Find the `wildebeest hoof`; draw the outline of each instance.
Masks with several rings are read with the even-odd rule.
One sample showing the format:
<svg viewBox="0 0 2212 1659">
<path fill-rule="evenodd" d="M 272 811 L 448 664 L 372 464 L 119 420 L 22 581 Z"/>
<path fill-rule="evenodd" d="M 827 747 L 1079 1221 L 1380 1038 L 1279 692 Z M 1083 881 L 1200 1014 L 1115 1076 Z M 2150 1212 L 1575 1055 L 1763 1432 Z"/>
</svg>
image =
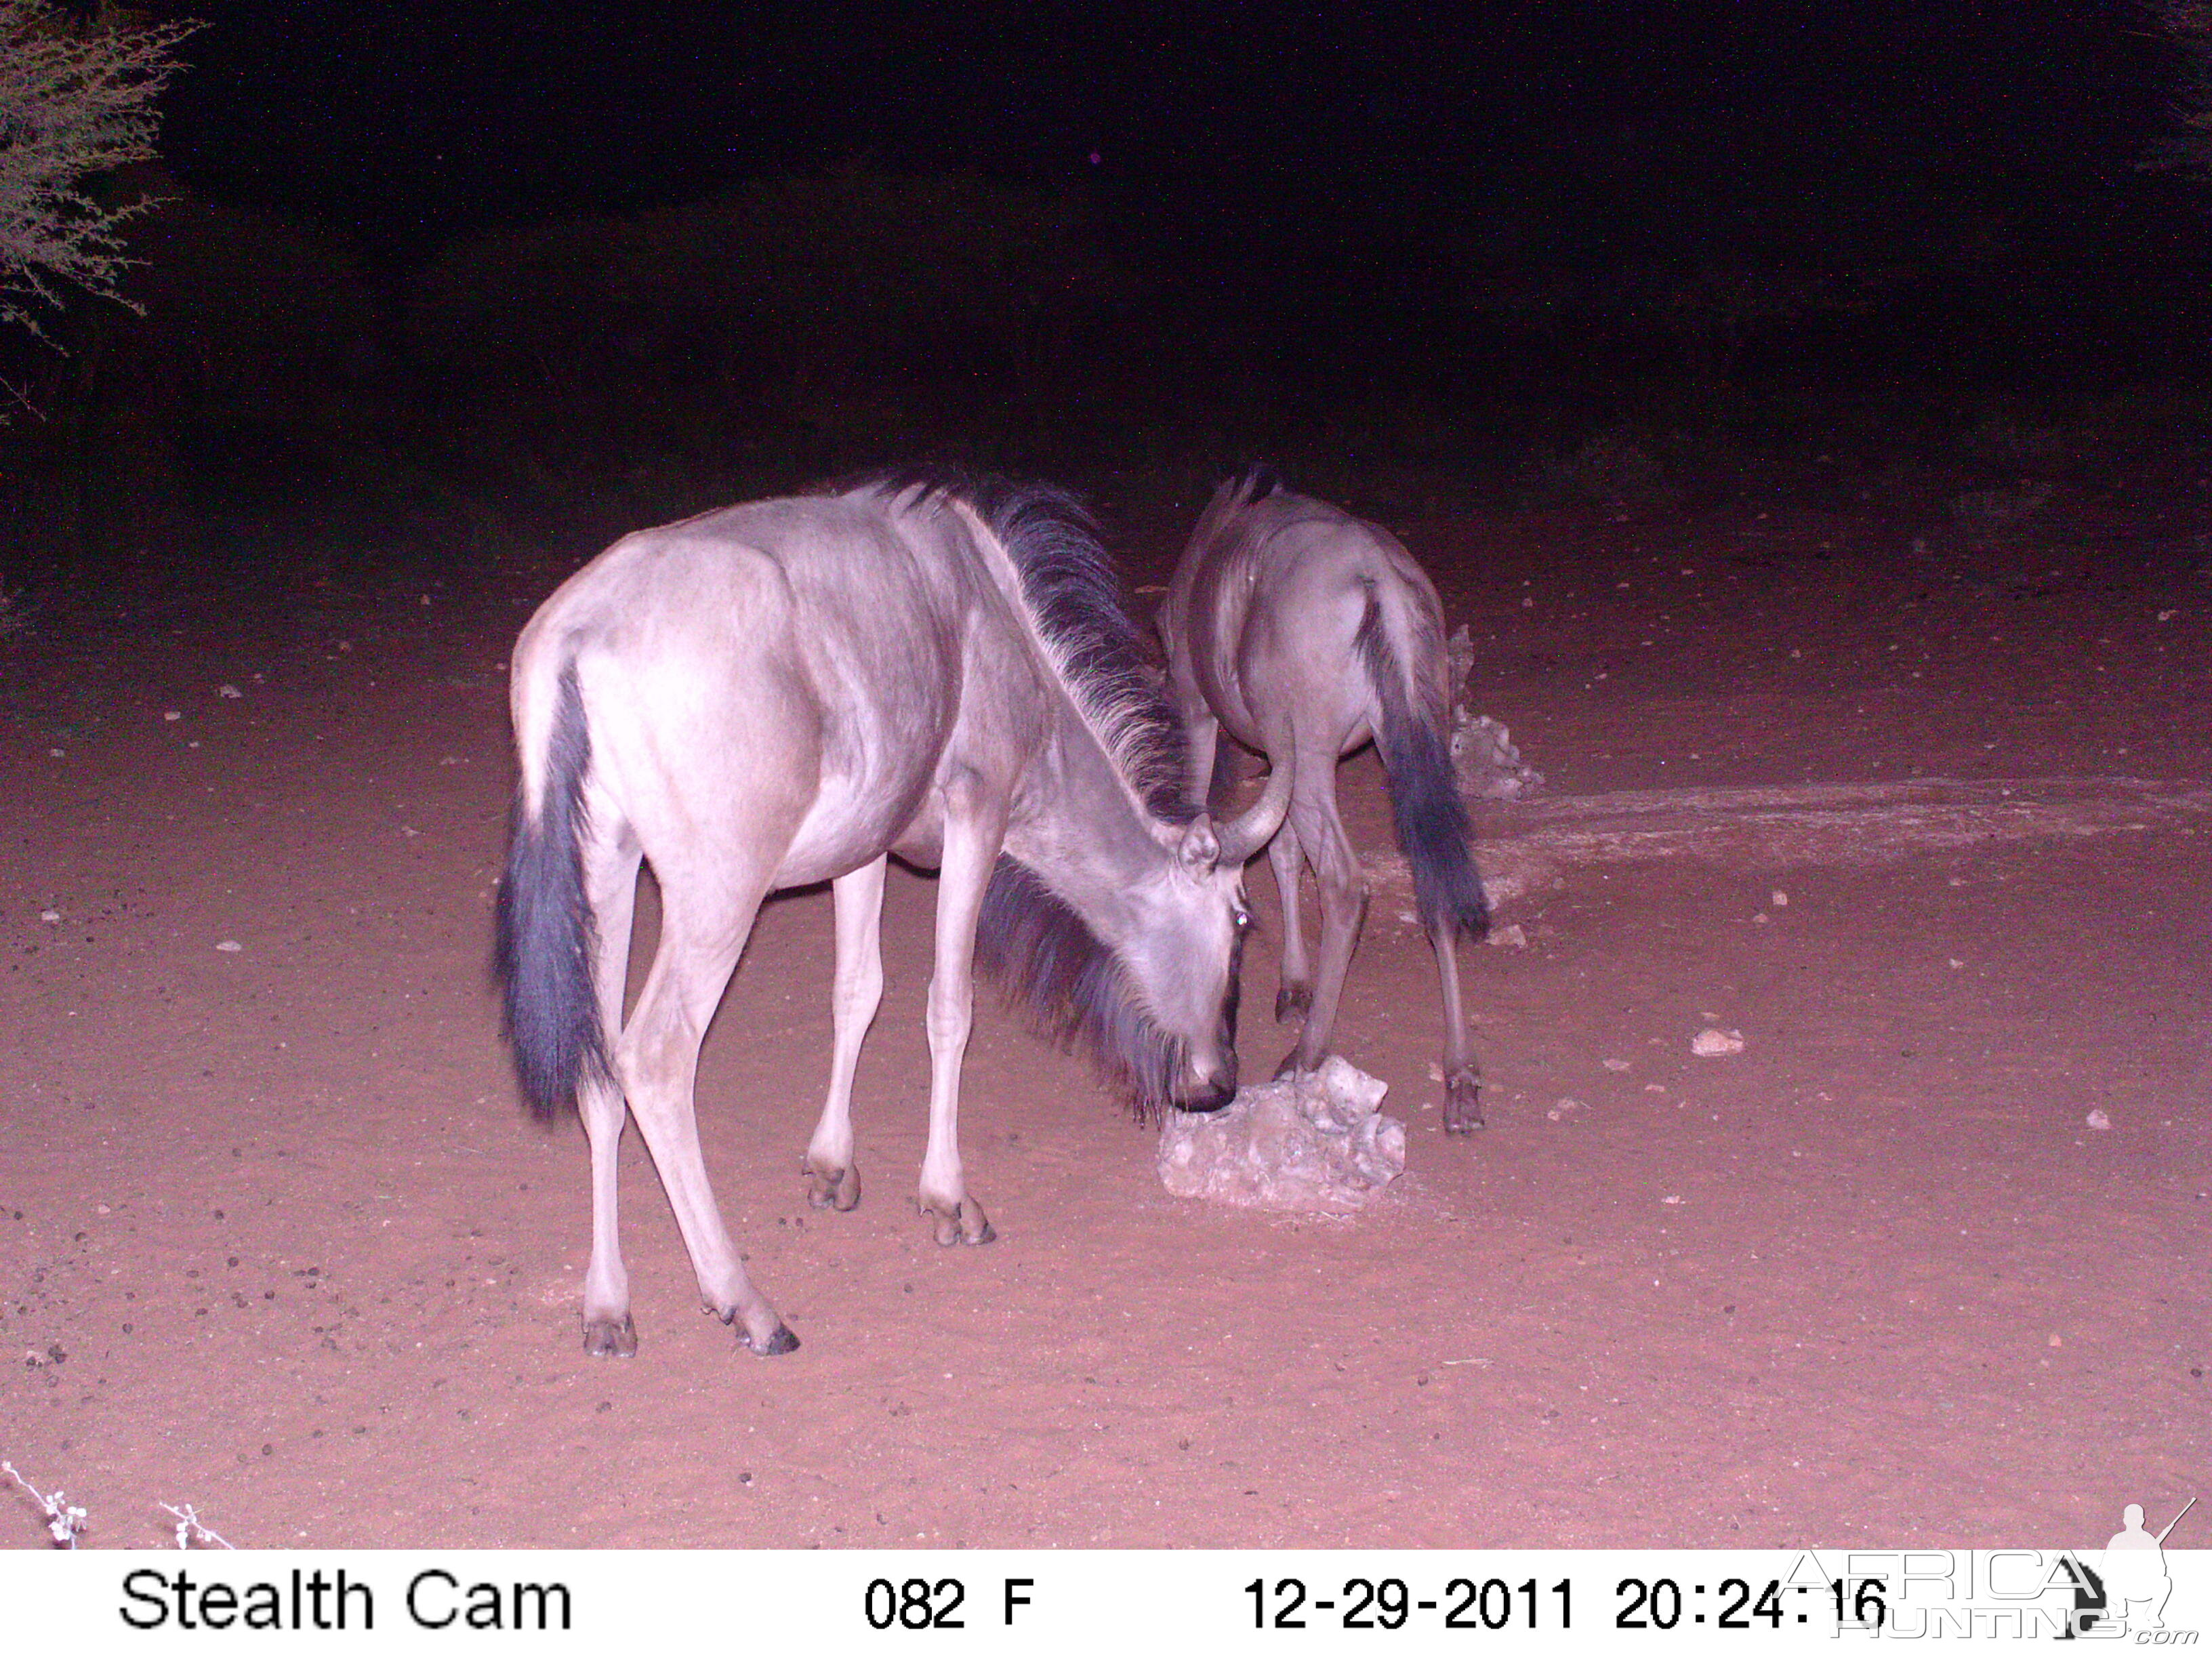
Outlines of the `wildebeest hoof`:
<svg viewBox="0 0 2212 1659">
<path fill-rule="evenodd" d="M 748 1334 L 742 1335 L 739 1340 L 753 1353 L 764 1357 L 774 1357 L 791 1352 L 800 1346 L 800 1341 L 789 1328 L 779 1321 L 772 1333 L 763 1340 L 756 1340 Z"/>
<path fill-rule="evenodd" d="M 1285 984 L 1279 988 L 1275 1003 L 1274 1018 L 1278 1023 L 1287 1023 L 1293 1018 L 1303 1018 L 1310 1012 L 1311 1002 L 1311 987 L 1301 984 Z"/>
<path fill-rule="evenodd" d="M 933 1221 L 935 1243 L 943 1247 L 965 1243 L 973 1245 L 988 1244 L 995 1240 L 995 1231 L 987 1219 L 979 1204 L 970 1197 L 964 1200 L 951 1212 L 928 1203 L 924 1207 Z"/>
<path fill-rule="evenodd" d="M 618 1320 L 609 1317 L 586 1318 L 583 1325 L 583 1342 L 585 1352 L 593 1357 L 632 1358 L 637 1350 L 637 1339 L 632 1317 L 626 1313 Z"/>
<path fill-rule="evenodd" d="M 1480 1079 L 1469 1070 L 1462 1069 L 1453 1073 L 1448 1081 L 1443 1123 L 1446 1133 L 1463 1134 L 1483 1129 L 1486 1126 L 1480 1103 Z"/>
<path fill-rule="evenodd" d="M 856 1206 L 860 1200 L 860 1184 L 856 1164 L 849 1164 L 841 1170 L 827 1171 L 809 1164 L 805 1170 L 809 1185 L 808 1201 L 813 1208 L 833 1208 L 840 1212 L 848 1212 Z"/>
<path fill-rule="evenodd" d="M 1299 1051 L 1295 1048 L 1278 1066 L 1273 1075 L 1275 1080 L 1280 1080 L 1316 1069 L 1328 1056 L 1326 1050 L 1309 1062 L 1301 1063 Z"/>
</svg>

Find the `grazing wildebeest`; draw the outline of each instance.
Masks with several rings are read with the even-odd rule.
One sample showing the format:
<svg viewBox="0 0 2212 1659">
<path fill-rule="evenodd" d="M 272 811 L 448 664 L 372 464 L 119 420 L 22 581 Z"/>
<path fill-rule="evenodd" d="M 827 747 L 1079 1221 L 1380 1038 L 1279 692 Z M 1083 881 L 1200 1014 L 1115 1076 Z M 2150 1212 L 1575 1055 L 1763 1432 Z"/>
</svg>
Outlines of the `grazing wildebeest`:
<svg viewBox="0 0 2212 1659">
<path fill-rule="evenodd" d="M 507 1025 L 527 1103 L 545 1121 L 576 1103 L 591 1146 L 592 1242 L 582 1309 L 587 1351 L 626 1356 L 636 1345 L 617 1232 L 617 1151 L 627 1110 L 637 1119 L 671 1200 L 706 1303 L 763 1355 L 787 1352 L 797 1341 L 750 1281 L 723 1226 L 702 1159 L 693 1098 L 700 1043 L 765 896 L 784 887 L 832 882 L 836 937 L 833 1054 L 827 1101 L 804 1160 L 811 1202 L 848 1209 L 859 1197 L 849 1110 L 855 1060 L 882 989 L 879 931 L 887 854 L 940 871 L 927 1028 L 932 1062 L 929 1128 L 919 1194 L 940 1243 L 989 1242 L 993 1231 L 963 1180 L 955 1121 L 975 961 L 999 972 L 1065 1037 L 1087 1036 L 1139 1108 L 1220 1105 L 1235 1088 L 1234 1001 L 1243 913 L 1240 866 L 1275 828 L 1261 811 L 1222 830 L 1182 807 L 1179 732 L 1143 673 L 1110 568 L 1081 510 L 1050 487 L 914 476 L 725 509 L 625 538 L 574 575 L 538 610 L 517 641 L 509 692 L 521 773 L 497 922 Z M 621 1018 L 640 858 L 659 882 L 663 917 L 657 955 L 629 1019 Z"/>
<path fill-rule="evenodd" d="M 1288 787 L 1289 813 L 1269 852 L 1282 899 L 1284 940 L 1277 1019 L 1304 1013 L 1303 1031 L 1283 1070 L 1310 1070 L 1324 1058 L 1367 898 L 1358 863 L 1336 810 L 1334 778 L 1339 760 L 1373 738 L 1387 772 L 1398 836 L 1412 870 L 1419 911 L 1438 960 L 1444 1018 L 1445 1129 L 1462 1133 L 1481 1127 L 1478 1077 L 1463 1023 L 1455 949 L 1457 936 L 1486 930 L 1487 905 L 1469 850 L 1469 826 L 1449 754 L 1447 668 L 1441 607 L 1432 584 L 1396 538 L 1332 506 L 1286 490 L 1262 468 L 1221 485 L 1199 521 L 1158 616 L 1171 698 L 1188 731 L 1190 784 L 1195 794 L 1212 784 L 1220 730 L 1269 761 L 1269 790 Z M 1297 904 L 1301 854 L 1316 871 L 1322 917 L 1318 975 L 1310 975 Z"/>
</svg>

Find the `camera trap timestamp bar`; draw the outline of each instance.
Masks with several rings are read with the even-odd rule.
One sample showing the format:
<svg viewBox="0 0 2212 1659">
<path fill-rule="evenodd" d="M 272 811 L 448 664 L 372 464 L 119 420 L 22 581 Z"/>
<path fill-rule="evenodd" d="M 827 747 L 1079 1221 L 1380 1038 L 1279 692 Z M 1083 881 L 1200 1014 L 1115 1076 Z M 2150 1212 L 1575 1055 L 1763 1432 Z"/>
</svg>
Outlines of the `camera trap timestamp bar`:
<svg viewBox="0 0 2212 1659">
<path fill-rule="evenodd" d="M 2135 1646 L 2197 1646 L 2212 1624 L 2212 1553 L 2167 1552 L 2155 1604 L 2094 1551 L 1476 1551 L 382 1552 L 22 1552 L 0 1557 L 0 1590 L 27 1653 L 120 1635 L 133 1650 L 288 1632 L 287 1652 L 333 1640 L 354 1654 L 466 1649 L 480 1638 L 510 1653 L 567 1650 L 584 1642 L 674 1643 L 699 1652 L 834 1635 L 856 1651 L 1008 1654 L 1147 1641 L 1205 1644 L 1208 1653 L 1331 1651 L 1351 1641 L 1395 1650 L 1551 1651 L 1563 1636 L 1613 1650 L 1797 1651 L 1857 1641 L 2117 1639 Z"/>
</svg>

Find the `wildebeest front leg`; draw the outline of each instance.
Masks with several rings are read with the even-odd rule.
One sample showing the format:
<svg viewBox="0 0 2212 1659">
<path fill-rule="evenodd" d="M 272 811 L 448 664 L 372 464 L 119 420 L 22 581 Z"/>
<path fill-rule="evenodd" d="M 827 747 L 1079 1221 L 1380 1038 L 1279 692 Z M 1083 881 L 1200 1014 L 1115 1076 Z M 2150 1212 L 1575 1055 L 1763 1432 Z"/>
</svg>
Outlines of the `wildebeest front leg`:
<svg viewBox="0 0 2212 1659">
<path fill-rule="evenodd" d="M 1454 930 L 1447 924 L 1431 928 L 1430 938 L 1437 959 L 1441 981 L 1444 1045 L 1443 1071 L 1446 1091 L 1443 1127 L 1447 1133 L 1467 1133 L 1486 1127 L 1480 1103 L 1480 1080 L 1463 1017 Z"/>
<path fill-rule="evenodd" d="M 1291 820 L 1316 872 L 1322 913 L 1322 933 L 1313 1000 L 1299 1041 L 1283 1065 L 1282 1072 L 1314 1070 L 1326 1056 L 1343 988 L 1368 900 L 1359 867 L 1337 815 L 1334 798 L 1334 768 L 1325 763 L 1310 793 L 1293 799 Z"/>
<path fill-rule="evenodd" d="M 1300 902 L 1303 852 L 1294 827 L 1286 820 L 1268 848 L 1268 858 L 1279 891 L 1283 943 L 1275 1018 L 1279 1024 L 1305 1014 L 1312 1005 L 1312 985 L 1304 934 Z"/>
<path fill-rule="evenodd" d="M 833 883 L 836 939 L 836 982 L 833 995 L 833 1055 L 828 1097 L 804 1164 L 812 1206 L 848 1211 L 858 1203 L 860 1191 L 850 1117 L 852 1087 L 860 1050 L 879 1005 L 883 982 L 879 928 L 888 860 L 882 856 Z"/>
<path fill-rule="evenodd" d="M 1190 801 L 1218 811 L 1219 804 L 1214 799 L 1218 750 L 1221 749 L 1219 723 L 1200 703 L 1194 713 L 1186 708 L 1183 720 L 1186 734 L 1187 789 Z"/>
<path fill-rule="evenodd" d="M 933 1219 L 935 1240 L 941 1245 L 988 1243 L 995 1235 L 978 1203 L 966 1191 L 957 1139 L 957 1107 L 963 1060 L 972 1023 L 973 961 L 977 923 L 986 888 L 1000 851 L 1004 817 L 984 799 L 980 780 L 960 779 L 946 791 L 945 827 L 935 928 L 935 963 L 927 994 L 926 1021 L 933 1065 L 928 1135 L 919 1187 L 920 1206 Z"/>
</svg>

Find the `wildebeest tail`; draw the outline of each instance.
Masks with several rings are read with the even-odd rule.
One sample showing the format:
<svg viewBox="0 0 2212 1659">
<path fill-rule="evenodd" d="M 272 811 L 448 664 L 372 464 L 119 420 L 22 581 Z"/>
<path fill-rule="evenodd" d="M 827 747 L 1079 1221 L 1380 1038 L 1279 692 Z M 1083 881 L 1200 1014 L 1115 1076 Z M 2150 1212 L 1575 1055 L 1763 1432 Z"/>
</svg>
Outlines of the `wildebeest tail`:
<svg viewBox="0 0 2212 1659">
<path fill-rule="evenodd" d="M 526 788 L 519 787 L 511 819 L 508 852 L 496 908 L 495 966 L 503 988 L 505 1023 L 525 1100 L 535 1118 L 549 1123 L 574 1105 L 580 1083 L 611 1075 L 592 976 L 596 930 L 585 884 L 583 854 L 586 823 L 583 789 L 590 763 L 590 733 L 573 662 L 561 674 L 542 760 L 543 786 L 536 816 L 528 811 Z"/>
<path fill-rule="evenodd" d="M 1376 738 L 1389 781 L 1399 843 L 1412 869 L 1417 906 L 1425 927 L 1433 929 L 1441 921 L 1456 932 L 1481 935 L 1488 928 L 1487 902 L 1470 852 L 1471 826 L 1458 789 L 1441 710 L 1413 687 L 1389 633 L 1382 604 L 1371 586 L 1356 641 L 1382 714 Z"/>
</svg>

